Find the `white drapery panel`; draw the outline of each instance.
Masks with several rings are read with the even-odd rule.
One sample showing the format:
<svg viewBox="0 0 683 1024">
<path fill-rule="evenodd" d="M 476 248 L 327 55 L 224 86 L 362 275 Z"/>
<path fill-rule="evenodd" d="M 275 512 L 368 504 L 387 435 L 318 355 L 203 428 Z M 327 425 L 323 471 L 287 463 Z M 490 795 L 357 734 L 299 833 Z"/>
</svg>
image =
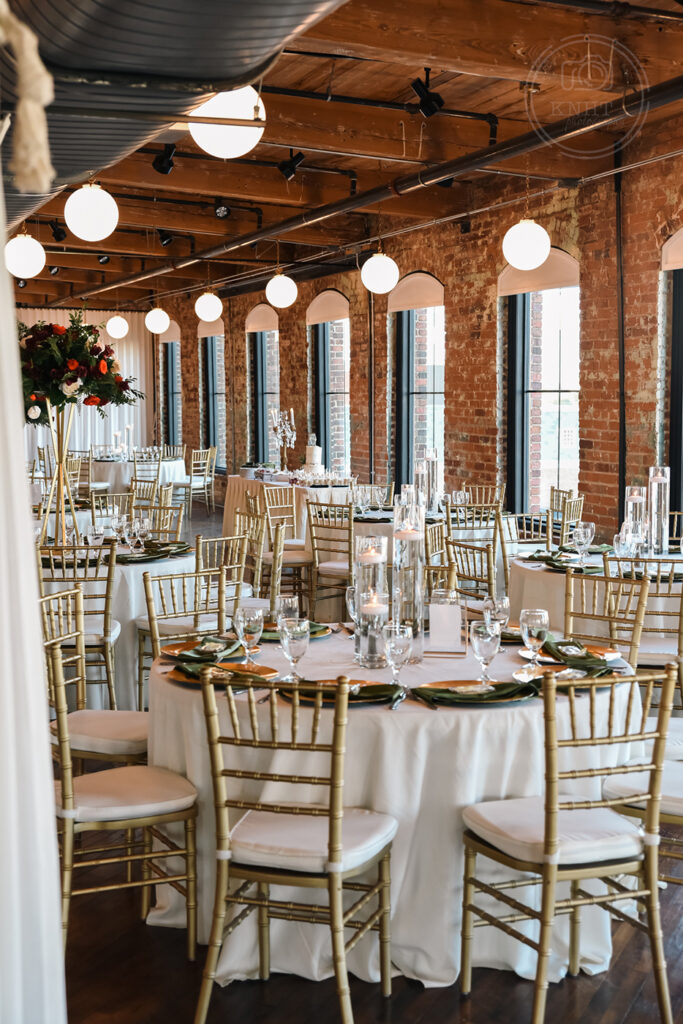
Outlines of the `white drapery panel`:
<svg viewBox="0 0 683 1024">
<path fill-rule="evenodd" d="M 2 826 L 0 858 L 0 1024 L 64 1024 L 66 1018 L 60 906 L 60 887 L 54 811 L 54 794 L 36 578 L 33 529 L 26 475 L 16 453 L 21 451 L 24 416 L 21 390 L 14 300 L 4 263 L 0 270 L 0 337 L 3 353 L 3 371 L 0 375 L 0 641 L 3 654 L 3 670 L 0 688 L 0 819 Z M 0 227 L 3 238 L 6 228 L 4 198 L 0 195 Z"/>
<path fill-rule="evenodd" d="M 154 341 L 144 325 L 144 313 L 124 312 L 129 324 L 129 334 L 123 339 L 112 339 L 102 327 L 102 338 L 114 348 L 121 365 L 123 376 L 136 378 L 134 387 L 144 393 L 146 397 L 131 406 L 106 406 L 103 419 L 94 407 L 84 407 L 79 404 L 74 415 L 70 444 L 71 450 L 88 450 L 91 444 L 112 444 L 114 431 L 121 431 L 121 438 L 125 437 L 126 424 L 133 424 L 132 443 L 142 446 L 153 443 L 154 372 L 153 367 L 153 355 Z M 17 319 L 30 327 L 40 320 L 68 327 L 71 309 L 17 309 Z M 24 427 L 25 456 L 28 463 L 34 459 L 37 445 L 50 447 L 49 427 L 34 427 L 28 424 Z M 86 311 L 84 313 L 84 322 L 98 326 L 103 325 L 116 311 Z"/>
<path fill-rule="evenodd" d="M 552 247 L 549 256 L 541 266 L 531 271 L 520 270 L 508 264 L 498 276 L 498 297 L 503 296 L 578 286 L 580 282 L 580 270 L 578 260 L 557 247 Z"/>
</svg>

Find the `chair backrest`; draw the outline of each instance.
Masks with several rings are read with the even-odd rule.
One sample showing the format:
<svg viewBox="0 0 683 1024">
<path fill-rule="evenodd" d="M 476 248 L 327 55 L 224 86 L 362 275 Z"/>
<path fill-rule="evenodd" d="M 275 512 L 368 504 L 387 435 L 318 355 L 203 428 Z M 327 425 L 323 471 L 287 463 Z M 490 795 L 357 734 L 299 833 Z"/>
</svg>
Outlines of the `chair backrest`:
<svg viewBox="0 0 683 1024">
<path fill-rule="evenodd" d="M 247 535 L 247 548 L 245 564 L 245 571 L 247 575 L 247 581 L 251 583 L 254 595 L 258 597 L 260 593 L 263 561 L 263 555 L 266 533 L 266 515 L 248 511 L 244 512 L 238 509 L 235 513 L 235 527 L 238 533 Z"/>
<path fill-rule="evenodd" d="M 510 526 L 512 540 L 521 543 L 536 543 L 548 549 L 551 545 L 550 513 L 546 511 L 537 513 L 522 513 L 508 514 L 507 518 Z"/>
<path fill-rule="evenodd" d="M 635 579 L 645 577 L 649 582 L 648 601 L 644 613 L 641 636 L 675 636 L 679 656 L 683 655 L 683 563 L 678 559 L 655 558 L 645 558 L 629 559 L 614 557 L 605 552 L 603 556 L 604 575 Z"/>
<path fill-rule="evenodd" d="M 148 500 L 154 502 L 160 478 L 161 466 L 161 458 L 143 459 L 141 453 L 134 451 L 134 470 L 131 485 L 137 492 L 139 500 Z M 148 497 L 149 493 L 153 496 Z"/>
<path fill-rule="evenodd" d="M 211 471 L 212 456 L 213 448 L 192 450 L 191 455 L 190 477 L 193 482 L 201 481 L 205 482 L 209 479 Z"/>
<path fill-rule="evenodd" d="M 296 515 L 294 497 L 294 489 L 290 486 L 264 486 L 261 491 L 267 519 L 268 541 L 272 548 L 274 527 L 280 523 L 284 525 L 286 533 L 286 539 L 296 538 Z"/>
<path fill-rule="evenodd" d="M 470 482 L 462 481 L 457 485 L 455 489 L 465 491 L 469 496 L 468 503 L 474 505 L 496 504 L 502 506 L 505 500 L 506 488 L 506 483 L 491 485 L 474 484 Z"/>
<path fill-rule="evenodd" d="M 173 490 L 174 486 L 172 482 L 165 485 L 160 485 L 157 491 L 156 500 L 159 506 L 163 506 L 167 507 L 171 505 L 173 500 Z"/>
<path fill-rule="evenodd" d="M 285 529 L 283 524 L 278 524 L 275 529 L 273 538 L 272 559 L 269 583 L 269 590 L 270 606 L 269 610 L 271 618 L 275 619 L 276 614 L 277 600 L 281 590 L 285 535 Z"/>
<path fill-rule="evenodd" d="M 446 572 L 437 573 L 427 572 L 426 577 L 427 594 L 430 594 L 434 586 L 445 585 L 447 574 L 446 529 L 443 521 L 432 524 L 427 524 L 425 531 L 425 547 L 426 569 L 446 568 Z"/>
<path fill-rule="evenodd" d="M 67 475 L 69 485 L 73 494 L 75 495 L 79 486 L 80 482 L 81 469 L 82 459 L 80 455 L 69 454 L 65 460 L 65 471 Z"/>
<path fill-rule="evenodd" d="M 58 772 L 60 783 L 60 803 L 65 816 L 74 816 L 73 768 L 68 726 L 68 712 L 63 657 L 59 645 L 46 646 L 47 674 L 49 682 L 50 703 L 54 711 L 56 725 L 57 741 L 53 748 L 59 767 Z"/>
<path fill-rule="evenodd" d="M 41 446 L 37 446 L 37 469 L 39 474 L 46 478 L 51 478 L 53 471 L 52 466 L 52 462 L 49 450 L 45 447 Z"/>
<path fill-rule="evenodd" d="M 225 568 L 227 592 L 229 599 L 234 602 L 235 608 L 240 602 L 244 578 L 248 539 L 246 534 L 214 538 L 203 538 L 199 533 L 196 537 L 195 549 L 196 559 L 196 571 L 200 572 L 206 569 L 215 569 L 220 567 Z"/>
<path fill-rule="evenodd" d="M 136 500 L 136 493 L 134 489 L 124 493 L 104 492 L 90 492 L 92 526 L 104 525 L 101 521 L 108 520 L 115 515 L 132 515 Z"/>
<path fill-rule="evenodd" d="M 135 491 L 136 501 L 137 504 L 154 504 L 157 498 L 158 486 L 155 480 L 149 481 L 137 478 L 133 478 L 131 482 L 131 489 Z"/>
<path fill-rule="evenodd" d="M 505 590 L 509 591 L 509 570 L 501 503 L 489 502 L 477 504 L 452 505 L 447 501 L 446 520 L 447 536 L 456 541 L 468 544 L 485 545 L 492 541 L 493 547 L 494 570 L 500 549 L 504 572 Z"/>
<path fill-rule="evenodd" d="M 261 506 L 258 493 L 252 493 L 248 490 L 245 495 L 245 507 L 247 512 L 251 514 L 257 515 L 261 514 Z"/>
<path fill-rule="evenodd" d="M 496 562 L 493 542 L 477 544 L 447 539 L 446 544 L 449 565 L 454 566 L 457 577 L 457 589 L 463 596 L 476 599 L 496 596 Z"/>
<path fill-rule="evenodd" d="M 211 667 L 201 672 L 202 692 L 213 783 L 218 856 L 227 856 L 230 848 L 230 810 L 274 811 L 281 815 L 284 828 L 288 815 L 328 818 L 328 866 L 342 864 L 343 781 L 349 681 L 341 676 L 334 686 L 313 682 L 302 687 L 293 687 L 290 701 L 283 703 L 276 698 L 281 683 L 257 681 L 242 673 L 240 677 Z M 253 755 L 242 753 L 246 749 L 255 753 L 259 750 L 277 751 L 277 775 L 269 775 L 268 800 L 236 796 L 228 780 L 240 778 L 238 793 L 243 793 L 244 780 L 251 780 L 254 794 L 263 791 L 263 766 L 257 764 Z M 228 708 L 225 728 L 221 729 L 215 687 L 225 692 Z M 323 712 L 323 703 L 334 703 L 331 733 Z M 257 690 L 271 690 L 271 701 L 257 706 Z M 301 786 L 315 795 L 308 804 L 301 800 Z M 287 760 L 290 753 L 293 757 L 291 770 L 287 771 Z M 307 754 L 302 776 L 301 751 Z M 245 692 L 238 696 L 237 689 Z"/>
<path fill-rule="evenodd" d="M 601 677 L 563 685 L 562 698 L 568 700 L 568 722 L 563 726 L 562 739 L 558 738 L 557 717 L 557 685 L 554 672 L 544 674 L 543 688 L 545 735 L 545 827 L 544 858 L 546 863 L 556 863 L 558 851 L 558 811 L 608 806 L 617 811 L 634 805 L 645 806 L 644 832 L 653 838 L 645 844 L 656 848 L 658 842 L 662 769 L 676 673 L 675 665 L 658 672 L 639 673 L 631 677 Z M 640 792 L 630 792 L 622 798 L 607 797 L 560 799 L 561 794 L 577 779 L 577 769 L 581 771 L 581 778 L 599 780 L 624 773 L 624 766 L 620 757 L 606 755 L 604 748 L 638 742 L 645 742 L 646 758 L 637 770 L 647 775 L 647 786 Z M 649 721 L 653 694 L 659 691 L 658 713 L 655 726 Z M 571 767 L 559 771 L 559 758 Z M 602 702 L 603 714 L 597 708 L 598 700 Z M 630 780 L 639 777 L 630 773 Z"/>
<path fill-rule="evenodd" d="M 551 485 L 548 508 L 552 513 L 556 513 L 558 518 L 561 514 L 565 502 L 574 498 L 574 493 L 572 489 L 564 489 L 557 487 Z"/>
<path fill-rule="evenodd" d="M 584 495 L 578 497 L 566 500 L 563 504 L 558 534 L 556 526 L 554 539 L 560 545 L 568 545 L 571 541 L 571 533 L 575 525 L 582 520 L 584 501 Z"/>
<path fill-rule="evenodd" d="M 65 684 L 76 687 L 76 709 L 80 710 L 86 707 L 86 669 L 84 635 L 83 594 L 79 586 L 74 588 L 53 593 L 40 598 L 39 603 L 44 650 L 46 657 L 46 669 L 49 702 L 54 708 L 55 700 L 53 670 L 53 664 L 50 652 L 54 648 L 59 655 L 62 668 L 68 668 L 69 677 Z"/>
<path fill-rule="evenodd" d="M 317 568 L 322 561 L 346 561 L 348 565 L 349 578 L 352 572 L 354 524 L 352 504 L 339 504 L 316 502 L 307 499 L 308 521 L 314 564 Z"/>
<path fill-rule="evenodd" d="M 98 624 L 97 632 L 107 641 L 111 637 L 112 605 L 115 579 L 116 559 L 116 539 L 106 539 L 100 547 L 90 547 L 86 545 L 56 546 L 44 546 L 39 549 L 42 586 L 58 584 L 70 588 L 80 585 L 83 589 L 83 610 L 86 633 L 90 631 L 87 624 L 90 616 L 103 617 L 101 631 Z"/>
<path fill-rule="evenodd" d="M 224 633 L 226 624 L 226 573 L 224 568 L 219 568 L 198 572 L 182 573 L 153 576 L 146 572 L 143 576 L 153 656 L 158 658 L 160 649 L 160 623 L 167 623 L 171 628 L 164 631 L 164 640 L 188 639 L 203 634 Z"/>
<path fill-rule="evenodd" d="M 149 539 L 165 542 L 179 542 L 181 538 L 184 510 L 184 506 L 143 505 L 135 505 L 133 513 L 135 517 L 146 517 L 150 520 Z"/>
<path fill-rule="evenodd" d="M 164 444 L 162 452 L 162 459 L 185 459 L 186 449 L 186 444 L 172 445 Z"/>
<path fill-rule="evenodd" d="M 567 571 L 565 594 L 565 614 L 564 629 L 566 637 L 602 644 L 606 643 L 619 649 L 626 649 L 627 660 L 634 668 L 637 664 L 639 647 L 650 582 L 646 579 L 576 574 L 570 567 Z"/>
</svg>

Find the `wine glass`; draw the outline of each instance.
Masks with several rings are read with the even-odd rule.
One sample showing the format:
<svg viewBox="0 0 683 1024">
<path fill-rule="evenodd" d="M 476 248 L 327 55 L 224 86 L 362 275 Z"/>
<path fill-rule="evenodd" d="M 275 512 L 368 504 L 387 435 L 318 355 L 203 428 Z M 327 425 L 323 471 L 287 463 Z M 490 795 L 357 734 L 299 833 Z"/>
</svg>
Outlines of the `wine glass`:
<svg viewBox="0 0 683 1024">
<path fill-rule="evenodd" d="M 91 526 L 86 535 L 88 546 L 93 547 L 98 547 L 102 545 L 104 537 L 104 530 L 99 526 Z"/>
<path fill-rule="evenodd" d="M 488 673 L 488 666 L 499 652 L 501 627 L 499 622 L 495 621 L 478 620 L 470 623 L 470 639 L 474 655 L 482 667 L 480 682 L 488 684 L 493 681 Z"/>
<path fill-rule="evenodd" d="M 297 670 L 298 663 L 308 649 L 310 633 L 310 627 L 308 619 L 303 619 L 298 618 L 285 618 L 281 620 L 280 631 L 281 647 L 291 666 L 291 672 L 286 681 L 294 683 L 301 682 Z"/>
<path fill-rule="evenodd" d="M 549 612 L 544 609 L 522 609 L 520 616 L 520 627 L 523 643 L 532 655 L 528 668 L 536 673 L 539 667 L 538 655 L 546 640 L 549 629 Z"/>
<path fill-rule="evenodd" d="M 413 630 L 411 625 L 404 625 L 391 620 L 382 627 L 382 634 L 385 644 L 385 655 L 392 672 L 392 682 L 395 686 L 399 686 L 403 695 L 407 695 L 407 690 L 400 682 L 400 668 L 407 663 L 412 653 L 413 641 Z"/>
<path fill-rule="evenodd" d="M 124 517 L 124 522 L 123 539 L 130 549 L 133 550 L 135 540 L 137 536 L 137 526 L 138 520 L 130 517 Z"/>
<path fill-rule="evenodd" d="M 151 528 L 151 522 L 150 518 L 146 516 L 142 516 L 137 520 L 138 526 L 137 531 L 137 535 L 141 543 L 144 552 L 145 542 L 148 539 Z"/>
<path fill-rule="evenodd" d="M 233 626 L 240 642 L 246 651 L 246 668 L 250 669 L 253 663 L 251 658 L 252 648 L 256 646 L 261 636 L 263 628 L 263 609 L 240 606 L 235 612 L 233 618 Z"/>
<path fill-rule="evenodd" d="M 117 538 L 118 543 L 122 545 L 127 527 L 127 517 L 124 515 L 117 515 L 112 517 L 111 524 Z"/>
<path fill-rule="evenodd" d="M 505 595 L 489 597 L 484 600 L 482 608 L 484 620 L 488 623 L 495 622 L 499 624 L 501 633 L 504 630 L 508 623 L 510 615 L 510 605 L 509 598 Z"/>
<path fill-rule="evenodd" d="M 299 600 L 297 595 L 281 595 L 276 598 L 276 622 L 279 629 L 280 623 L 282 619 L 291 619 L 299 617 Z"/>
<path fill-rule="evenodd" d="M 585 563 L 585 555 L 595 535 L 595 525 L 593 522 L 581 521 L 574 526 L 573 535 L 573 542 L 579 553 L 580 558 L 578 566 L 583 567 Z"/>
</svg>

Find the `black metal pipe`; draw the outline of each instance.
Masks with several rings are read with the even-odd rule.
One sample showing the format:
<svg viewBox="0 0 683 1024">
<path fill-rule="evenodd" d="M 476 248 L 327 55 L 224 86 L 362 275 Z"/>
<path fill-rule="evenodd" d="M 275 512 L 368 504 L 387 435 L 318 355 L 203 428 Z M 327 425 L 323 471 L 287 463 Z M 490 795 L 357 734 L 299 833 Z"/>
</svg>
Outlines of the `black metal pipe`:
<svg viewBox="0 0 683 1024">
<path fill-rule="evenodd" d="M 608 2 L 601 0 L 506 0 L 506 2 L 518 4 L 522 3 L 532 6 L 548 6 L 606 16 L 617 20 L 622 19 L 645 20 L 681 24 L 683 20 L 683 13 L 656 8 L 652 8 L 619 0 Z"/>
<path fill-rule="evenodd" d="M 646 110 L 654 110 L 683 98 L 683 75 L 609 104 L 560 121 L 545 127 L 542 134 L 532 131 L 411 175 L 399 177 L 389 183 L 294 216 L 281 222 L 199 252 L 191 257 L 170 262 L 167 266 L 111 282 L 105 286 L 82 292 L 73 298 L 84 299 L 101 291 L 128 285 L 208 259 L 214 258 L 248 245 L 328 220 L 332 217 L 362 209 L 428 187 L 448 178 L 477 170 L 482 166 L 494 165 L 535 150 L 553 141 L 564 141 L 613 124 Z M 51 304 L 58 307 L 72 299 L 63 299 Z"/>
<path fill-rule="evenodd" d="M 627 449 L 626 432 L 625 350 L 624 293 L 622 212 L 622 174 L 617 172 L 614 176 L 617 292 L 618 358 L 618 411 L 619 419 L 618 442 L 618 497 L 619 525 L 623 521 L 625 504 L 626 468 Z M 614 147 L 614 158 L 615 166 L 620 167 L 622 162 L 620 149 L 618 141 Z"/>
</svg>

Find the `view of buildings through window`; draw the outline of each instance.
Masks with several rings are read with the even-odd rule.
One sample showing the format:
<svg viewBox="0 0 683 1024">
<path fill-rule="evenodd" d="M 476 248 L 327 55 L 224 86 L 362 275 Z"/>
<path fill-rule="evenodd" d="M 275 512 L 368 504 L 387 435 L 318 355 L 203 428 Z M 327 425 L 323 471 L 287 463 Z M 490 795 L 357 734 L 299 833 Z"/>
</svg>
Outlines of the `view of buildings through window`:
<svg viewBox="0 0 683 1024">
<path fill-rule="evenodd" d="M 444 459 L 445 351 L 445 311 L 443 305 L 414 310 L 413 349 L 412 411 L 414 458 L 422 458 L 427 449 L 435 449 L 438 455 L 440 476 L 439 489 L 443 488 Z"/>
<path fill-rule="evenodd" d="M 159 396 L 160 434 L 166 444 L 182 444 L 182 395 L 180 341 L 159 342 L 158 352 L 159 380 Z"/>
<path fill-rule="evenodd" d="M 278 417 L 280 410 L 280 389 L 279 334 L 278 330 L 250 332 L 247 337 L 250 414 L 250 449 L 252 462 L 271 462 L 279 466 L 279 450 L 272 426 L 273 412 Z"/>
<path fill-rule="evenodd" d="M 217 447 L 216 468 L 226 470 L 226 406 L 224 340 L 224 336 L 211 336 L 199 339 L 200 355 L 203 385 L 202 400 L 200 404 L 201 426 L 204 447 Z"/>
<path fill-rule="evenodd" d="M 329 364 L 328 401 L 329 471 L 345 476 L 350 473 L 350 403 L 349 399 L 350 383 L 350 320 L 346 318 L 329 323 Z"/>
</svg>

